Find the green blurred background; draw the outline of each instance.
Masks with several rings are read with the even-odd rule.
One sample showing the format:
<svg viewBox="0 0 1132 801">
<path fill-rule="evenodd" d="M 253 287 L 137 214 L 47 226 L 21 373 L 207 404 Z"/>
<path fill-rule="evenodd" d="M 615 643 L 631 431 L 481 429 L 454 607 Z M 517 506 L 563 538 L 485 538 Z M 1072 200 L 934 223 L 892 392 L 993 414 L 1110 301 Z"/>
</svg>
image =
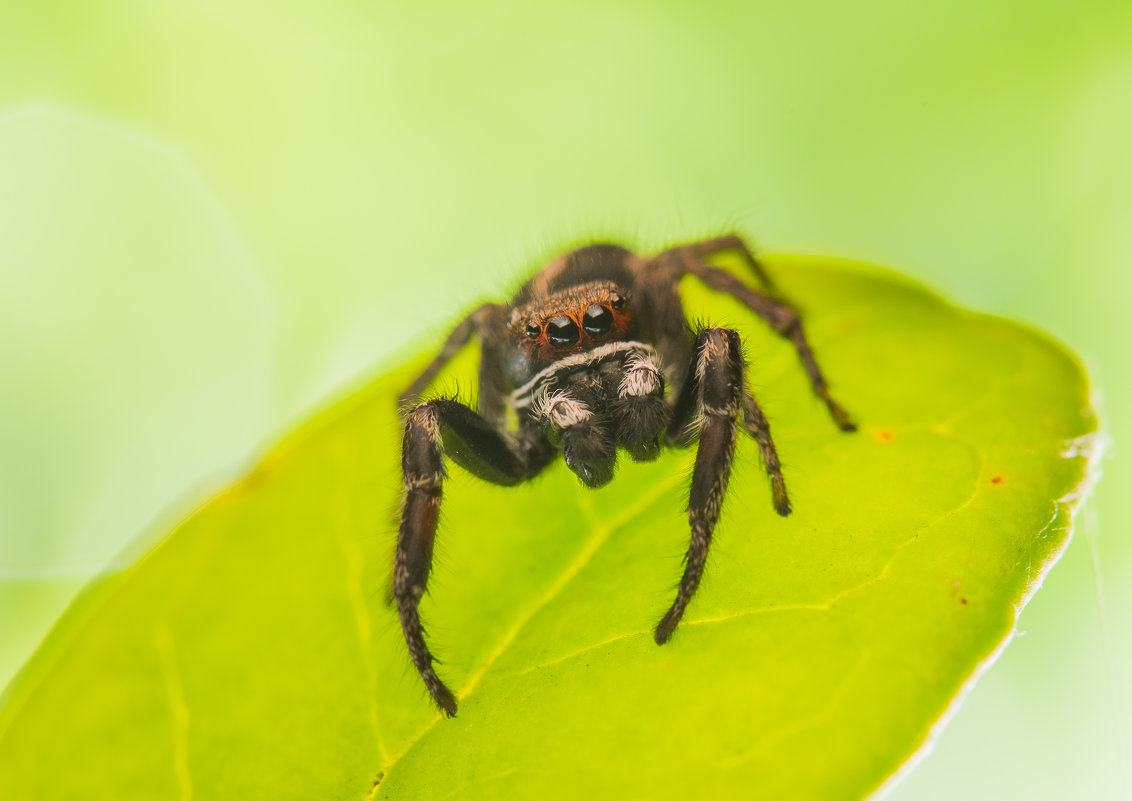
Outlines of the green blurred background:
<svg viewBox="0 0 1132 801">
<path fill-rule="evenodd" d="M 918 4 L 890 1 L 711 4 L 611 2 L 542 6 L 524 2 L 393 4 L 111 0 L 96 3 L 0 1 L 0 685 L 15 672 L 77 588 L 142 531 L 168 523 L 250 464 L 259 450 L 357 377 L 429 342 L 472 303 L 504 294 L 538 256 L 582 236 L 619 236 L 646 249 L 732 227 L 750 233 L 764 250 L 835 254 L 886 263 L 918 277 L 964 305 L 1033 323 L 1065 341 L 1088 365 L 1113 439 L 1130 434 L 1132 366 L 1124 315 L 1132 297 L 1132 4 L 1111 0 Z M 1102 482 L 1064 558 L 1021 618 L 1022 632 L 943 731 L 933 754 L 891 792 L 890 799 L 1130 798 L 1132 671 L 1132 468 L 1110 453 Z"/>
</svg>

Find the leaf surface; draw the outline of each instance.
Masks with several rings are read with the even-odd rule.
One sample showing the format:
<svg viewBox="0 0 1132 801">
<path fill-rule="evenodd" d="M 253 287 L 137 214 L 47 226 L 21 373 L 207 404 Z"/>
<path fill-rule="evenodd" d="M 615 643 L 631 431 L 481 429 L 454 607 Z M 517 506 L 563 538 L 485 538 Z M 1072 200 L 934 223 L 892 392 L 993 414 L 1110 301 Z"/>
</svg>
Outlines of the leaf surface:
<svg viewBox="0 0 1132 801">
<path fill-rule="evenodd" d="M 838 397 L 862 427 L 856 434 L 839 433 L 813 395 L 794 352 L 737 304 L 692 285 L 683 287 L 691 316 L 737 327 L 745 337 L 750 379 L 772 424 L 795 510 L 788 519 L 776 516 L 754 443 L 744 437 L 703 585 L 671 644 L 657 648 L 650 631 L 671 600 L 688 537 L 684 508 L 693 450 L 667 452 L 654 464 L 621 463 L 618 477 L 602 491 L 585 490 L 562 463 L 518 489 L 488 487 L 453 467 L 447 484 L 431 590 L 421 607 L 445 679 L 461 697 L 459 718 L 439 719 L 408 661 L 395 614 L 384 602 L 399 491 L 400 436 L 393 401 L 420 362 L 389 372 L 316 417 L 272 451 L 249 477 L 211 499 L 125 571 L 99 579 L 80 595 L 4 695 L 0 715 L 0 796 L 7 798 L 128 798 L 417 799 L 521 797 L 858 799 L 867 796 L 916 751 L 968 683 L 1011 637 L 1020 609 L 1068 542 L 1073 511 L 1088 477 L 1095 420 L 1080 366 L 1057 345 L 1018 324 L 960 311 L 900 277 L 862 265 L 810 257 L 768 259 L 770 270 L 803 313 L 811 341 Z M 455 364 L 448 381 L 472 374 L 473 353 Z"/>
</svg>

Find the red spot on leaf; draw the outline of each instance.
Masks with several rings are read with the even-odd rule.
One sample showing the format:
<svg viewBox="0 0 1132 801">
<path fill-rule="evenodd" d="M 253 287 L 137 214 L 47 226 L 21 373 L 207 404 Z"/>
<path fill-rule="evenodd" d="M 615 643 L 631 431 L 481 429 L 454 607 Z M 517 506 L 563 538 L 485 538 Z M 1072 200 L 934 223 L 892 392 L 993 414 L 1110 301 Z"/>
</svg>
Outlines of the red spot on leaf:
<svg viewBox="0 0 1132 801">
<path fill-rule="evenodd" d="M 874 436 L 877 440 L 882 441 L 888 441 L 892 440 L 894 435 L 891 431 L 884 429 L 879 429 L 874 432 Z"/>
<path fill-rule="evenodd" d="M 991 477 L 990 482 L 995 485 L 1002 483 L 1003 479 L 1002 475 L 996 475 Z"/>
</svg>

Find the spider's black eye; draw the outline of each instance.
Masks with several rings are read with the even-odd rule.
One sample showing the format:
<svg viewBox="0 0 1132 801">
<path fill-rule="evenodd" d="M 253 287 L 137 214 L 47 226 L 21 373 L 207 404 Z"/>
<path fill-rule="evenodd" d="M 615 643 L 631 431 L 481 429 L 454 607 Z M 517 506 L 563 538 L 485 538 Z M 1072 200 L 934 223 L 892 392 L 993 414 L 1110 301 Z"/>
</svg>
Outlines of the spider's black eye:
<svg viewBox="0 0 1132 801">
<path fill-rule="evenodd" d="M 586 332 L 594 336 L 602 336 L 608 333 L 612 329 L 613 323 L 613 314 L 608 308 L 595 304 L 589 306 L 584 315 L 583 322 L 583 326 Z"/>
<path fill-rule="evenodd" d="M 541 328 L 536 322 L 529 322 L 526 327 L 525 334 L 528 338 L 535 339 L 541 334 Z"/>
<path fill-rule="evenodd" d="M 621 296 L 617 294 L 614 294 L 611 300 L 610 305 L 613 310 L 620 310 L 624 308 L 625 304 L 625 299 Z"/>
<path fill-rule="evenodd" d="M 546 328 L 547 339 L 552 346 L 563 348 L 576 344 L 579 340 L 580 333 L 577 324 L 569 317 L 565 315 L 559 315 L 548 322 Z"/>
</svg>

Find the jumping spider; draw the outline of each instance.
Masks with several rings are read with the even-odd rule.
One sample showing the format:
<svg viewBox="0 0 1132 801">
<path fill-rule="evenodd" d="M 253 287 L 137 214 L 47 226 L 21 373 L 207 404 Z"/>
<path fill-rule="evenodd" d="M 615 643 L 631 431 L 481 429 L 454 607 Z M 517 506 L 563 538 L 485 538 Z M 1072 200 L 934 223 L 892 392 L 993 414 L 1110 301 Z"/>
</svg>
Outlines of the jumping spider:
<svg viewBox="0 0 1132 801">
<path fill-rule="evenodd" d="M 394 568 L 394 595 L 410 657 L 436 703 L 449 716 L 456 715 L 456 698 L 436 674 L 417 610 L 429 576 L 445 471 L 445 455 L 479 478 L 501 485 L 515 485 L 538 475 L 559 453 L 586 486 L 599 487 L 611 480 L 619 447 L 639 462 L 656 459 L 662 443 L 681 447 L 700 435 L 687 508 L 692 536 L 675 601 L 655 628 L 656 643 L 668 641 L 699 584 L 730 473 L 738 423 L 755 438 L 770 479 L 775 510 L 785 516 L 791 508 L 768 422 L 745 381 L 740 337 L 734 330 L 714 326 L 690 332 L 678 293 L 679 279 L 689 273 L 714 290 L 731 294 L 794 344 L 815 390 L 842 431 L 855 427 L 830 395 L 793 307 L 775 297 L 772 282 L 739 236 L 730 235 L 676 247 L 646 259 L 613 244 L 595 244 L 554 259 L 522 287 L 508 305 L 484 304 L 458 324 L 434 359 L 399 398 L 405 417 L 402 462 L 405 490 Z M 479 412 L 451 399 L 418 400 L 440 371 L 475 333 L 481 341 Z M 760 292 L 705 260 L 709 255 L 727 251 L 738 253 L 765 289 Z M 512 409 L 518 428 L 508 428 L 507 410 Z M 664 397 L 668 384 L 677 388 L 674 399 Z"/>
</svg>

